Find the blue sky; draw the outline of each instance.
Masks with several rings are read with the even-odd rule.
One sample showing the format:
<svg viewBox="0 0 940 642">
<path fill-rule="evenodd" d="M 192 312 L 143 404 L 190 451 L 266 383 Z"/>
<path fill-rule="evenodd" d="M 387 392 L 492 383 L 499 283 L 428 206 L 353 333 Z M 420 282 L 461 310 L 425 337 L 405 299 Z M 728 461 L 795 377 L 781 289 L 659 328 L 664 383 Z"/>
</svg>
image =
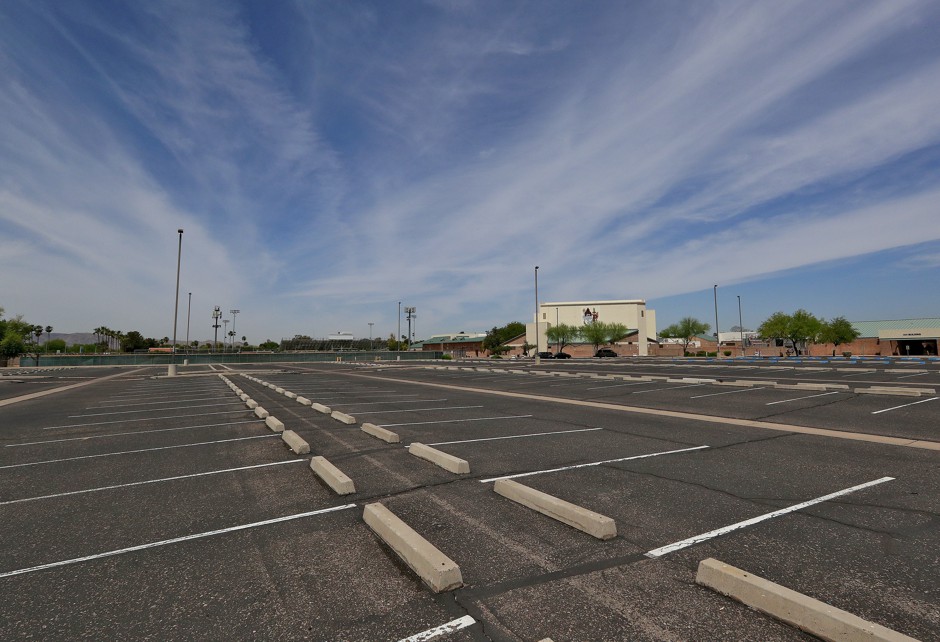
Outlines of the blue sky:
<svg viewBox="0 0 940 642">
<path fill-rule="evenodd" d="M 712 286 L 718 283 L 722 331 L 737 323 L 737 294 L 742 296 L 745 326 L 754 327 L 774 311 L 805 307 L 820 316 L 862 320 L 940 315 L 937 290 L 940 255 L 940 3 L 914 0 L 843 2 L 679 2 L 454 0 L 347 2 L 127 2 L 7 0 L 0 13 L 0 307 L 62 332 L 89 331 L 98 325 L 160 337 L 172 334 L 178 228 L 184 228 L 178 336 L 184 336 L 188 292 L 192 292 L 192 339 L 211 337 L 211 307 L 238 308 L 237 333 L 254 340 L 343 331 L 384 337 L 397 329 L 398 302 L 418 307 L 417 333 L 482 330 L 533 315 L 533 266 L 538 265 L 542 301 L 646 298 L 662 327 L 689 314 L 713 323 Z"/>
</svg>

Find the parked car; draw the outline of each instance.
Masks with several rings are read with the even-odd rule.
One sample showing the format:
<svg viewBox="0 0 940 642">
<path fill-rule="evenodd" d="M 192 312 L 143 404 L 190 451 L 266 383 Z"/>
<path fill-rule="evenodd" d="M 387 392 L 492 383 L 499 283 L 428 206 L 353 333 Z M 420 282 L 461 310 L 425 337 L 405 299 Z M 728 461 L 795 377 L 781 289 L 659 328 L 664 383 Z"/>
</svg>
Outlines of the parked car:
<svg viewBox="0 0 940 642">
<path fill-rule="evenodd" d="M 544 352 L 539 352 L 538 351 L 537 356 L 542 359 L 553 359 L 554 357 L 553 353 L 552 353 L 548 351 L 542 351 Z"/>
<path fill-rule="evenodd" d="M 557 359 L 570 359 L 571 355 L 565 352 L 558 352 L 554 354 L 554 358 Z"/>
<path fill-rule="evenodd" d="M 607 348 L 602 348 L 596 351 L 594 356 L 599 358 L 610 357 L 618 357 L 617 353 L 611 349 Z"/>
</svg>

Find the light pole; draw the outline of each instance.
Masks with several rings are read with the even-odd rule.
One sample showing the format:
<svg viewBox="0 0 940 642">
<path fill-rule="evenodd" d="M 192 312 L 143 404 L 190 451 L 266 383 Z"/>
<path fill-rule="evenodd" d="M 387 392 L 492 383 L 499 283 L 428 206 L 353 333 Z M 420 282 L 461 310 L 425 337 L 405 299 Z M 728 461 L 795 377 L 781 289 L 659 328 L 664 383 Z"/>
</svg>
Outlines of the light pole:
<svg viewBox="0 0 940 642">
<path fill-rule="evenodd" d="M 217 340 L 219 325 L 219 320 L 222 314 L 219 306 L 215 306 L 212 314 L 213 322 L 214 333 L 213 350 L 217 350 Z"/>
<path fill-rule="evenodd" d="M 400 345 L 401 337 L 401 300 L 398 303 L 398 334 L 396 338 L 396 351 L 400 351 L 401 343 Z"/>
<path fill-rule="evenodd" d="M 231 332 L 232 332 L 232 350 L 234 353 L 235 331 L 235 321 L 236 315 L 240 313 L 240 310 L 236 309 L 231 309 L 229 313 L 233 315 L 232 323 L 233 327 Z"/>
<path fill-rule="evenodd" d="M 416 318 L 416 307 L 412 306 L 406 306 L 404 310 L 406 314 L 406 318 L 408 325 L 408 340 L 409 348 L 413 338 L 412 329 L 412 320 Z"/>
<path fill-rule="evenodd" d="M 184 230 L 180 227 L 178 230 L 179 239 L 178 244 L 178 256 L 174 310 L 173 337 L 173 347 L 172 351 L 171 362 L 168 367 L 168 376 L 176 376 L 176 370 L 175 358 L 176 348 L 177 325 L 178 313 L 178 301 L 181 258 L 181 249 L 182 237 Z"/>
<path fill-rule="evenodd" d="M 746 356 L 745 342 L 744 335 L 743 320 L 741 304 L 741 296 L 737 295 L 739 311 L 739 325 L 741 340 L 741 344 L 742 356 Z"/>
<path fill-rule="evenodd" d="M 717 289 L 718 285 L 716 283 L 714 286 L 714 300 L 715 310 L 716 332 L 716 358 L 718 358 L 720 351 L 720 335 L 718 315 L 717 294 Z"/>
<path fill-rule="evenodd" d="M 556 328 L 559 324 L 559 309 L 556 305 Z M 559 338 L 559 342 L 556 343 L 556 352 L 561 352 L 560 345 L 560 340 Z"/>
<path fill-rule="evenodd" d="M 374 351 L 373 336 L 373 330 L 374 322 L 368 322 L 368 324 L 370 328 L 370 351 Z"/>
<path fill-rule="evenodd" d="M 226 337 L 228 337 L 227 325 L 230 321 L 227 319 L 222 319 L 223 327 L 223 354 L 227 348 L 227 341 Z"/>
<path fill-rule="evenodd" d="M 191 298 L 192 294 L 190 291 L 188 294 L 187 326 L 186 337 L 186 348 L 189 352 L 190 340 L 189 341 L 190 334 L 190 327 L 191 305 Z"/>
<path fill-rule="evenodd" d="M 535 270 L 534 274 L 535 278 L 535 334 L 536 342 L 535 346 L 536 348 L 535 363 L 540 365 L 539 346 L 539 330 L 540 326 L 539 321 L 538 294 L 538 272 L 539 266 L 535 266 Z"/>
</svg>

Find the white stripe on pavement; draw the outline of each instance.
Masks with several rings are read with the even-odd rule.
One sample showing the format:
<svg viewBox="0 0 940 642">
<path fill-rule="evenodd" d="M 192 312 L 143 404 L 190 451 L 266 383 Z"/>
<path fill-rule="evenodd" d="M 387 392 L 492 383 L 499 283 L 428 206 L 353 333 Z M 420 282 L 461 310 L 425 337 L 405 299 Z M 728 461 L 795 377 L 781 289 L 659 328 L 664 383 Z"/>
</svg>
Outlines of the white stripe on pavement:
<svg viewBox="0 0 940 642">
<path fill-rule="evenodd" d="M 742 393 L 765 389 L 767 387 L 755 387 L 751 388 L 720 392 L 718 393 L 711 393 L 703 395 L 699 395 L 690 397 L 690 399 L 695 399 L 707 397 L 724 395 Z"/>
<path fill-rule="evenodd" d="M 580 429 L 535 433 L 516 435 L 474 439 L 444 442 L 429 443 L 424 445 L 432 446 L 442 445 L 466 443 L 486 441 L 523 438 L 528 437 L 552 435 L 573 433 L 603 430 L 603 428 L 590 428 L 586 429 Z"/>
<path fill-rule="evenodd" d="M 164 432 L 175 431 L 190 429 L 212 427 L 228 426 L 257 423 L 260 420 L 254 420 L 225 423 L 167 428 L 113 433 L 66 438 L 45 440 L 3 445 L 7 448 L 12 447 L 17 447 L 74 441 L 83 441 L 93 439 Z"/>
<path fill-rule="evenodd" d="M 212 404 L 204 404 L 193 406 L 180 406 L 172 408 L 164 408 L 143 410 L 96 413 L 69 416 L 66 418 L 77 418 L 116 415 L 127 414 L 139 414 L 151 412 L 162 412 L 168 410 L 175 410 L 199 408 L 223 406 L 228 405 L 238 405 L 242 402 L 236 401 L 229 401 L 225 402 Z"/>
<path fill-rule="evenodd" d="M 582 464 L 573 465 L 556 468 L 497 477 L 479 480 L 481 483 L 506 479 L 511 479 L 548 473 L 602 465 L 602 464 L 641 459 L 665 455 L 683 453 L 709 448 L 706 444 L 702 446 L 640 455 L 639 455 Z"/>
<path fill-rule="evenodd" d="M 676 386 L 668 388 L 662 388 L 649 390 L 637 391 L 632 392 L 631 394 L 642 394 L 651 392 L 664 391 L 693 387 L 699 387 L 710 384 L 699 383 L 701 384 L 692 384 L 688 385 Z"/>
<path fill-rule="evenodd" d="M 0 506 L 10 504 L 26 502 L 82 494 L 163 482 L 214 475 L 231 472 L 297 463 L 307 463 L 307 459 L 296 459 L 284 461 L 245 466 L 197 473 L 177 476 L 112 485 L 81 490 L 11 500 L 0 502 Z"/>
<path fill-rule="evenodd" d="M 772 405 L 813 398 L 831 395 L 839 394 L 839 391 L 834 391 L 825 393 L 817 394 L 796 398 L 777 401 L 767 403 L 764 405 Z"/>
<path fill-rule="evenodd" d="M 0 573 L 0 578 L 9 577 L 103 558 L 198 539 L 274 524 L 327 513 L 353 508 L 357 504 L 348 504 L 340 506 L 302 513 L 205 532 L 110 551 L 87 556 L 81 557 Z"/>
<path fill-rule="evenodd" d="M 439 626 L 435 627 L 401 640 L 398 642 L 422 642 L 463 629 L 472 625 L 476 622 L 471 616 L 467 615 Z"/>
<path fill-rule="evenodd" d="M 407 412 L 414 412 L 438 410 L 448 410 L 465 409 L 482 408 L 482 405 L 472 405 L 470 406 L 438 407 L 432 408 L 414 408 L 410 409 L 388 410 L 371 411 L 361 412 L 354 410 L 349 410 L 348 412 L 353 413 L 357 416 L 361 415 L 380 414 L 387 414 Z"/>
<path fill-rule="evenodd" d="M 380 427 L 389 427 L 402 426 L 419 425 L 445 423 L 467 422 L 474 421 L 496 420 L 520 418 L 529 418 L 533 415 L 520 415 L 518 416 L 509 416 L 489 417 L 473 418 L 449 420 L 406 423 L 386 424 L 380 424 Z"/>
<path fill-rule="evenodd" d="M 128 423 L 142 421 L 156 421 L 166 419 L 173 419 L 215 415 L 247 413 L 252 412 L 246 408 L 243 410 L 223 411 L 207 413 L 203 413 L 184 415 L 177 415 L 116 420 L 100 422 L 43 427 L 42 430 L 49 430 L 63 428 L 88 427 L 115 424 Z"/>
<path fill-rule="evenodd" d="M 926 399 L 917 401 L 906 404 L 876 411 L 874 411 L 870 414 L 878 414 L 918 404 L 936 400 L 940 397 L 933 397 Z"/>
<path fill-rule="evenodd" d="M 657 558 L 667 554 L 752 525 L 763 521 L 800 510 L 808 507 L 817 504 L 895 479 L 891 477 L 885 477 L 862 484 L 788 507 L 749 519 L 662 547 L 647 552 L 646 557 Z"/>
<path fill-rule="evenodd" d="M 134 450 L 78 456 L 75 457 L 7 465 L 0 466 L 0 469 L 5 469 L 47 464 L 110 456 L 148 452 L 163 450 L 198 446 L 247 440 L 275 437 L 280 437 L 279 433 L 278 434 L 263 435 L 195 443 Z"/>
</svg>

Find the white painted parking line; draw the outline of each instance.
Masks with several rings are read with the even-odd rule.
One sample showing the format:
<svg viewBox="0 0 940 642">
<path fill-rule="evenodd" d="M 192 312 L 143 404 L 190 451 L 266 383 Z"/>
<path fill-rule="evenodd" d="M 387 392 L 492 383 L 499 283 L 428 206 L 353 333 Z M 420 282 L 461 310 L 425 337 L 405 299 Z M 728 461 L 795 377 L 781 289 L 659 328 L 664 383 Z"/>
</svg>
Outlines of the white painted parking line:
<svg viewBox="0 0 940 642">
<path fill-rule="evenodd" d="M 506 479 L 512 479 L 542 474 L 570 470 L 587 467 L 592 467 L 610 463 L 634 460 L 647 458 L 665 455 L 683 453 L 709 448 L 710 447 L 706 445 L 694 447 L 633 456 L 574 465 L 542 470 L 503 476 L 479 480 L 481 483 Z"/>
<path fill-rule="evenodd" d="M 177 431 L 190 429 L 239 425 L 246 424 L 257 424 L 259 420 L 247 420 L 249 421 L 228 422 L 224 423 L 166 428 L 135 431 L 128 431 L 117 433 L 110 433 L 95 435 L 44 440 L 11 444 L 4 444 L 5 448 L 17 447 L 74 441 L 85 441 L 93 439 L 135 435 L 153 433 Z"/>
<path fill-rule="evenodd" d="M 485 438 L 443 442 L 430 443 L 424 444 L 430 446 L 456 444 L 477 442 L 497 440 L 512 439 L 540 436 L 563 434 L 603 430 L 603 428 L 590 428 L 586 429 L 579 429 L 545 432 Z"/>
<path fill-rule="evenodd" d="M 367 406 L 387 404 L 394 404 L 398 403 L 402 404 L 413 403 L 421 403 L 444 402 L 449 400 L 444 398 L 442 399 L 423 399 L 415 400 L 397 401 L 393 400 L 389 401 L 369 402 L 355 402 L 357 406 Z"/>
<path fill-rule="evenodd" d="M 912 377 L 923 376 L 928 374 L 930 373 L 924 372 L 920 373 L 918 373 L 905 375 L 896 377 L 898 379 L 908 378 Z"/>
<path fill-rule="evenodd" d="M 699 387 L 710 384 L 700 383 L 698 384 L 693 384 L 678 386 L 668 388 L 650 389 L 652 390 L 635 391 L 630 394 L 642 394 L 651 392 L 664 391 L 693 387 Z"/>
<path fill-rule="evenodd" d="M 78 418 L 116 415 L 127 414 L 138 414 L 150 412 L 161 412 L 169 410 L 175 410 L 214 407 L 230 405 L 241 405 L 240 401 L 230 401 L 221 403 L 196 405 L 197 406 L 179 406 L 172 408 L 165 408 L 141 410 L 135 410 L 111 412 L 76 415 L 71 415 L 66 418 Z"/>
<path fill-rule="evenodd" d="M 842 496 L 895 479 L 891 477 L 884 477 L 879 479 L 868 482 L 810 500 L 782 509 L 768 513 L 683 540 L 647 552 L 646 556 L 652 558 L 658 558 L 668 554 L 728 533 L 737 530 L 759 523 L 763 521 L 790 513 Z"/>
<path fill-rule="evenodd" d="M 699 395 L 690 397 L 690 399 L 695 399 L 716 396 L 732 394 L 736 394 L 750 392 L 757 390 L 767 389 L 765 387 L 755 387 L 751 388 L 720 392 L 718 393 L 711 393 L 703 395 Z"/>
<path fill-rule="evenodd" d="M 438 407 L 430 408 L 414 408 L 410 409 L 388 410 L 370 411 L 362 412 L 349 410 L 350 414 L 354 412 L 356 416 L 362 415 L 381 414 L 389 414 L 407 412 L 414 412 L 442 410 L 472 409 L 485 407 L 481 405 L 472 405 L 470 406 Z M 332 408 L 336 408 L 335 404 Z"/>
<path fill-rule="evenodd" d="M 497 420 L 521 418 L 529 418 L 534 415 L 521 415 L 519 416 L 510 416 L 488 417 L 474 418 L 447 420 L 435 421 L 414 422 L 410 423 L 380 424 L 380 427 L 390 427 L 401 426 L 422 425 L 448 423 L 467 422 L 476 421 Z"/>
<path fill-rule="evenodd" d="M 11 500 L 0 502 L 0 506 L 4 505 L 34 501 L 116 489 L 184 479 L 208 476 L 232 472 L 298 463 L 309 463 L 304 459 L 294 459 L 284 461 L 238 467 L 204 472 L 170 477 L 126 483 L 47 495 Z"/>
<path fill-rule="evenodd" d="M 199 539 L 293 520 L 353 508 L 357 504 L 347 504 L 345 505 L 312 511 L 246 524 L 149 543 L 81 557 L 0 573 L 0 578 L 4 578 L 98 559 Z"/>
<path fill-rule="evenodd" d="M 936 400 L 940 397 L 932 397 L 927 399 L 921 400 L 914 402 L 872 412 L 871 414 L 880 414 L 886 412 L 903 408 L 910 406 L 928 402 Z"/>
<path fill-rule="evenodd" d="M 76 424 L 43 427 L 42 430 L 49 430 L 63 428 L 86 427 L 137 422 L 142 421 L 157 421 L 165 419 L 174 419 L 216 415 L 229 414 L 240 414 L 250 412 L 247 408 L 243 410 L 224 411 L 183 415 L 177 415 L 116 420 L 110 421 Z"/>
<path fill-rule="evenodd" d="M 212 441 L 150 448 L 79 456 L 74 457 L 7 465 L 0 466 L 0 469 L 6 469 L 24 467 L 47 464 L 103 457 L 156 451 L 199 446 L 256 439 L 276 437 L 280 438 L 280 434 L 266 434 L 264 435 L 227 439 Z"/>
<path fill-rule="evenodd" d="M 476 622 L 472 617 L 468 615 L 449 622 L 403 639 L 398 642 L 422 642 L 463 629 L 472 625 Z"/>
<path fill-rule="evenodd" d="M 214 400 L 219 399 L 219 394 L 209 397 L 204 397 L 185 399 L 176 398 L 171 400 L 154 402 L 128 403 L 120 403 L 116 405 L 91 407 L 85 408 L 85 410 L 99 410 L 116 408 L 121 407 L 129 407 L 155 405 L 159 405 L 175 403 L 179 403 L 181 401 L 190 402 Z M 114 404 L 118 402 L 110 402 L 106 401 L 100 403 Z"/>
<path fill-rule="evenodd" d="M 585 390 L 595 390 L 611 388 L 632 386 L 639 385 L 649 385 L 655 382 L 652 381 L 643 381 L 639 382 L 634 382 L 618 384 L 607 385 L 603 386 L 586 388 Z"/>
<path fill-rule="evenodd" d="M 782 400 L 771 402 L 766 403 L 765 405 L 773 405 L 795 401 L 837 394 L 839 394 L 839 391 L 832 391 L 834 392 L 829 392 L 811 395 L 790 399 Z"/>
</svg>

